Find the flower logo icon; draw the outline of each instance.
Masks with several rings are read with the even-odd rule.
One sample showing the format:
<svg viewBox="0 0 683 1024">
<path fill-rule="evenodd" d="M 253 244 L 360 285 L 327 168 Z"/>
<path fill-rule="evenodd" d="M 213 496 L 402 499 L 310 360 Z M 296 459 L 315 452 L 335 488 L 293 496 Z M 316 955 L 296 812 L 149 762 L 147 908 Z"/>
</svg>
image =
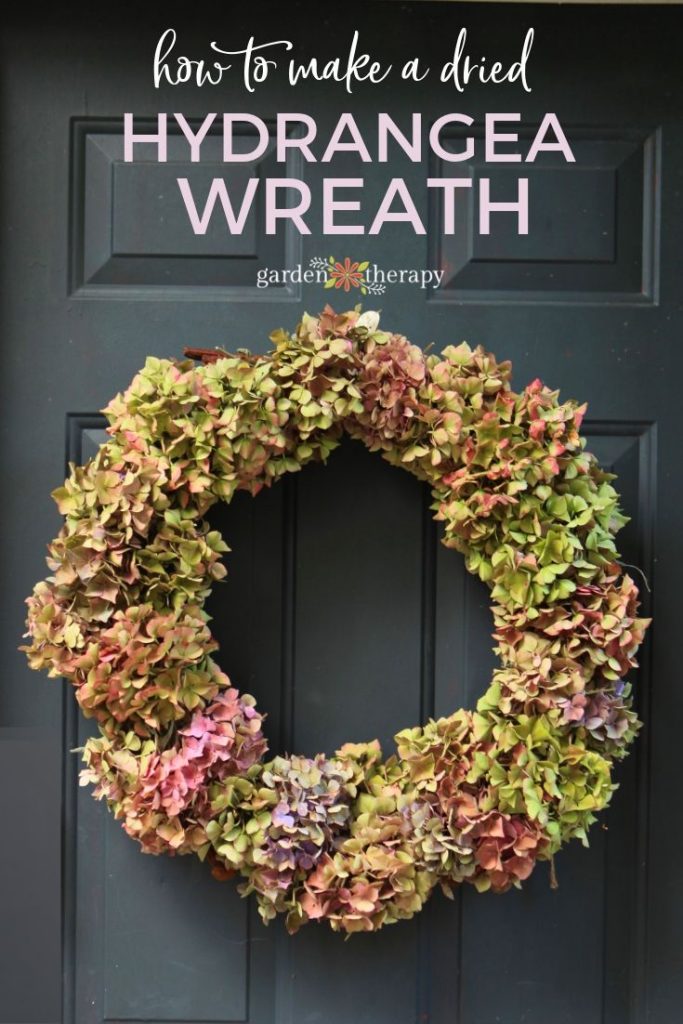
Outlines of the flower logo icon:
<svg viewBox="0 0 683 1024">
<path fill-rule="evenodd" d="M 366 284 L 364 273 L 369 265 L 369 261 L 354 262 L 347 256 L 343 262 L 335 261 L 334 257 L 328 257 L 328 278 L 325 284 L 325 288 L 343 289 L 347 293 L 353 288 L 359 288 L 362 294 L 366 294 Z"/>
<path fill-rule="evenodd" d="M 362 295 L 379 295 L 385 292 L 385 285 L 383 281 L 378 281 L 374 278 L 379 271 L 376 265 L 371 266 L 370 261 L 355 261 L 348 257 L 341 261 L 332 256 L 325 258 L 318 256 L 314 256 L 309 259 L 309 267 L 320 275 L 317 283 L 322 283 L 324 288 L 342 290 L 347 293 L 353 288 L 358 288 Z"/>
</svg>

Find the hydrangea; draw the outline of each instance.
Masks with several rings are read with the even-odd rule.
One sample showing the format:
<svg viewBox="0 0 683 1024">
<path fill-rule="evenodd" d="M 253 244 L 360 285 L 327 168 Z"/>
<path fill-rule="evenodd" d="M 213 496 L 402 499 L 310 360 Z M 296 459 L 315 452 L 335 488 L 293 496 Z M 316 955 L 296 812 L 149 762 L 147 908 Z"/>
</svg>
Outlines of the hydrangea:
<svg viewBox="0 0 683 1024">
<path fill-rule="evenodd" d="M 208 708 L 194 713 L 185 727 L 178 730 L 174 744 L 162 748 L 158 740 L 143 740 L 132 731 L 88 740 L 82 753 L 87 766 L 81 774 L 81 784 L 95 783 L 95 796 L 104 798 L 129 835 L 138 840 L 145 852 L 207 852 L 209 844 L 205 829 L 210 817 L 208 790 L 212 782 L 247 771 L 260 760 L 267 747 L 262 730 L 262 719 L 249 695 L 241 696 L 223 675 L 220 682 L 225 686 Z"/>
<path fill-rule="evenodd" d="M 278 757 L 266 765 L 247 789 L 238 791 L 232 800 L 232 786 L 227 787 L 229 807 L 221 814 L 211 830 L 211 835 L 217 854 L 232 865 L 238 865 L 247 880 L 243 892 L 256 892 L 262 917 L 267 920 L 292 905 L 294 888 L 311 873 L 326 850 L 331 849 L 335 840 L 348 826 L 358 780 L 358 768 L 350 759 L 326 758 L 320 754 L 314 759 L 299 757 Z M 214 788 L 214 807 L 220 807 L 224 799 L 219 788 Z"/>
<path fill-rule="evenodd" d="M 416 439 L 422 429 L 420 418 L 422 406 L 419 390 L 428 375 L 422 351 L 400 335 L 380 335 L 377 339 L 371 338 L 366 344 L 357 383 L 361 393 L 363 410 L 355 417 L 352 429 L 361 435 L 371 449 L 393 449 L 398 441 L 404 441 L 409 437 Z"/>
</svg>

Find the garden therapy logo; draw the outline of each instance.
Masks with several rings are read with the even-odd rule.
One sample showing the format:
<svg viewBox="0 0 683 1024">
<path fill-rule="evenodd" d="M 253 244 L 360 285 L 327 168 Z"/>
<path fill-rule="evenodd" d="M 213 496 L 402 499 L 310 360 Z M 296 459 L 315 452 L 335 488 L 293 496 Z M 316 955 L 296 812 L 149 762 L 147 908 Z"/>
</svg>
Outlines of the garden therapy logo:
<svg viewBox="0 0 683 1024">
<path fill-rule="evenodd" d="M 361 295 L 383 295 L 389 286 L 404 285 L 416 287 L 422 290 L 437 290 L 441 285 L 445 274 L 445 270 L 406 268 L 384 268 L 367 260 L 355 260 L 347 256 L 340 260 L 331 255 L 326 258 L 317 256 L 311 258 L 306 266 L 299 264 L 289 268 L 261 268 L 257 271 L 256 284 L 257 288 L 280 287 L 295 284 L 320 284 L 325 290 L 332 289 L 349 293 L 357 289 Z"/>
</svg>

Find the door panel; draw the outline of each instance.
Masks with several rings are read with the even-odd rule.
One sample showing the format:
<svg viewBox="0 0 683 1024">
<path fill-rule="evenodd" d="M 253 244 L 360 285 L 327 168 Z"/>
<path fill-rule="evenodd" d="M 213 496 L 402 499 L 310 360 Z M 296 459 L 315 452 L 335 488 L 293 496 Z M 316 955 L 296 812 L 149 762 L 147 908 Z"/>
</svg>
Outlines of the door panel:
<svg viewBox="0 0 683 1024">
<path fill-rule="evenodd" d="M 432 301 L 477 303 L 511 302 L 649 305 L 656 301 L 658 236 L 660 197 L 660 130 L 636 125 L 596 126 L 565 122 L 561 125 L 570 142 L 575 162 L 569 165 L 560 152 L 541 153 L 532 164 L 523 165 L 531 199 L 533 223 L 528 235 L 519 236 L 514 218 L 499 221 L 487 236 L 477 233 L 476 184 L 482 176 L 491 179 L 491 195 L 515 195 L 520 165 L 488 165 L 481 156 L 468 163 L 474 186 L 465 195 L 458 234 L 445 236 L 437 228 L 429 233 L 433 246 L 433 265 L 448 267 L 442 288 L 431 296 Z M 528 153 L 539 125 L 516 125 L 521 154 Z M 462 152 L 464 131 L 443 133 L 446 152 Z M 434 159 L 434 176 L 447 176 L 453 165 L 442 159 Z M 437 203 L 431 206 L 432 224 L 439 226 L 444 216 Z M 472 133 L 483 149 L 483 130 Z"/>
<path fill-rule="evenodd" d="M 362 5 L 334 13 L 298 2 L 266 26 L 270 38 L 297 38 L 299 50 L 334 56 L 356 17 L 368 49 L 397 63 L 417 51 L 433 66 L 447 59 L 462 23 L 468 25 L 472 48 L 512 59 L 528 25 L 534 24 L 533 92 L 472 84 L 462 96 L 435 82 L 358 89 L 351 98 L 329 84 L 299 87 L 289 95 L 269 84 L 250 98 L 229 82 L 217 90 L 151 89 L 149 69 L 158 34 L 172 21 L 187 53 L 202 53 L 208 38 L 240 39 L 267 31 L 259 11 L 139 12 L 135 26 L 118 17 L 52 22 L 39 37 L 17 11 L 3 42 L 2 295 L 3 480 L 4 678 L 0 688 L 0 752 L 12 772 L 18 741 L 32 743 L 42 772 L 17 770 L 10 814 L 33 849 L 40 833 L 45 870 L 32 857 L 7 859 L 8 920 L 20 923 L 22 902 L 32 927 L 13 925 L 0 958 L 0 1022 L 244 1024 L 495 1024 L 671 1024 L 683 995 L 679 818 L 671 812 L 681 699 L 674 645 L 678 632 L 675 572 L 681 567 L 678 390 L 682 313 L 678 277 L 683 217 L 683 132 L 676 9 L 612 10 L 447 4 Z M 68 692 L 29 672 L 15 648 L 22 630 L 22 599 L 43 573 L 43 547 L 59 526 L 47 493 L 62 480 L 64 459 L 89 459 L 105 436 L 97 409 L 127 383 L 148 355 L 179 355 L 185 345 L 266 348 L 268 332 L 321 308 L 331 295 L 315 283 L 257 289 L 256 269 L 291 266 L 331 254 L 375 261 L 382 267 L 442 268 L 446 279 L 438 292 L 395 286 L 364 304 L 382 308 L 385 324 L 436 348 L 467 338 L 513 361 L 517 388 L 536 376 L 589 404 L 588 445 L 616 474 L 630 522 L 622 534 L 622 559 L 644 571 L 643 605 L 657 620 L 641 659 L 636 688 L 644 729 L 624 766 L 611 810 L 592 831 L 589 851 L 575 845 L 556 858 L 560 889 L 552 891 L 544 864 L 520 891 L 497 897 L 462 890 L 451 903 L 437 893 L 416 920 L 348 941 L 312 925 L 288 938 L 280 921 L 263 928 L 253 905 L 188 858 L 146 858 L 77 781 L 76 748 L 90 732 Z M 243 494 L 209 515 L 228 540 L 228 578 L 209 600 L 222 668 L 268 712 L 266 727 L 271 751 L 329 752 L 345 741 L 379 737 L 387 749 L 397 729 L 477 702 L 494 666 L 488 593 L 440 543 L 425 487 L 347 439 L 325 467 L 311 467 L 253 499 Z M 493 197 L 513 191 L 518 166 L 411 164 L 396 153 L 388 164 L 364 164 L 348 153 L 329 166 L 291 161 L 284 172 L 270 150 L 257 166 L 239 165 L 234 180 L 283 172 L 305 180 L 319 197 L 325 175 L 364 176 L 364 220 L 370 222 L 390 176 L 403 176 L 429 229 L 424 237 L 392 224 L 374 238 L 323 237 L 320 208 L 310 211 L 311 236 L 285 230 L 265 237 L 259 208 L 240 239 L 213 225 L 205 237 L 191 235 L 173 178 L 184 174 L 202 196 L 211 176 L 225 173 L 214 136 L 207 143 L 217 161 L 191 165 L 176 134 L 169 143 L 174 165 L 158 166 L 142 146 L 133 165 L 122 164 L 121 114 L 134 110 L 144 131 L 159 110 L 180 110 L 192 120 L 216 109 L 257 113 L 272 128 L 277 111 L 298 109 L 315 115 L 322 136 L 350 108 L 369 135 L 380 109 L 402 122 L 419 109 L 426 125 L 450 110 L 467 110 L 480 126 L 485 110 L 521 111 L 522 152 L 545 111 L 557 111 L 578 160 L 568 167 L 548 153 L 530 168 L 530 235 L 514 235 L 512 218 L 493 215 L 489 238 L 476 234 L 477 205 L 470 195 L 458 210 L 459 234 L 443 236 L 440 209 L 424 185 L 428 174 L 490 174 Z M 56 807 L 63 775 L 62 821 Z"/>
</svg>

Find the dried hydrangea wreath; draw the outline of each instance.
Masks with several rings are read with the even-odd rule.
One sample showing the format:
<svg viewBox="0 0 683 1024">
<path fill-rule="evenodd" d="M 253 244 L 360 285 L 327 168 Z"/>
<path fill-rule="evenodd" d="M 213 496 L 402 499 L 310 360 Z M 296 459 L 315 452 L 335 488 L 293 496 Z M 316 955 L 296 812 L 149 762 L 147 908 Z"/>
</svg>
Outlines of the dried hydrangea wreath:
<svg viewBox="0 0 683 1024">
<path fill-rule="evenodd" d="M 623 523 L 617 494 L 578 434 L 584 410 L 534 381 L 519 394 L 510 389 L 510 365 L 465 344 L 428 356 L 402 336 L 379 330 L 376 313 L 337 315 L 328 307 L 319 318 L 305 316 L 293 335 L 277 330 L 268 355 L 206 353 L 202 364 L 150 358 L 125 393 L 107 407 L 111 439 L 53 495 L 66 522 L 48 551 L 51 574 L 29 597 L 29 664 L 71 680 L 84 713 L 97 719 L 100 735 L 85 744 L 83 782 L 93 782 L 125 829 L 149 853 L 193 853 L 209 859 L 218 877 L 241 873 L 243 893 L 255 893 L 265 921 L 284 911 L 290 931 L 310 920 L 325 920 L 337 931 L 373 930 L 419 911 L 434 886 L 470 881 L 480 890 L 503 891 L 527 878 L 538 860 L 549 860 L 567 839 L 580 838 L 612 795 L 611 763 L 625 754 L 638 726 L 625 679 L 648 622 L 637 616 L 637 587 L 618 565 L 613 536 Z M 254 494 L 286 473 L 329 456 L 344 431 L 430 485 L 445 544 L 464 553 L 467 568 L 491 587 L 499 667 L 478 706 L 398 733 L 397 752 L 384 761 L 377 742 L 346 744 L 332 756 L 279 756 L 267 762 L 261 717 L 251 696 L 241 695 L 210 656 L 216 648 L 202 607 L 214 581 L 223 578 L 224 541 L 203 519 L 210 506 L 242 489 Z"/>
</svg>

